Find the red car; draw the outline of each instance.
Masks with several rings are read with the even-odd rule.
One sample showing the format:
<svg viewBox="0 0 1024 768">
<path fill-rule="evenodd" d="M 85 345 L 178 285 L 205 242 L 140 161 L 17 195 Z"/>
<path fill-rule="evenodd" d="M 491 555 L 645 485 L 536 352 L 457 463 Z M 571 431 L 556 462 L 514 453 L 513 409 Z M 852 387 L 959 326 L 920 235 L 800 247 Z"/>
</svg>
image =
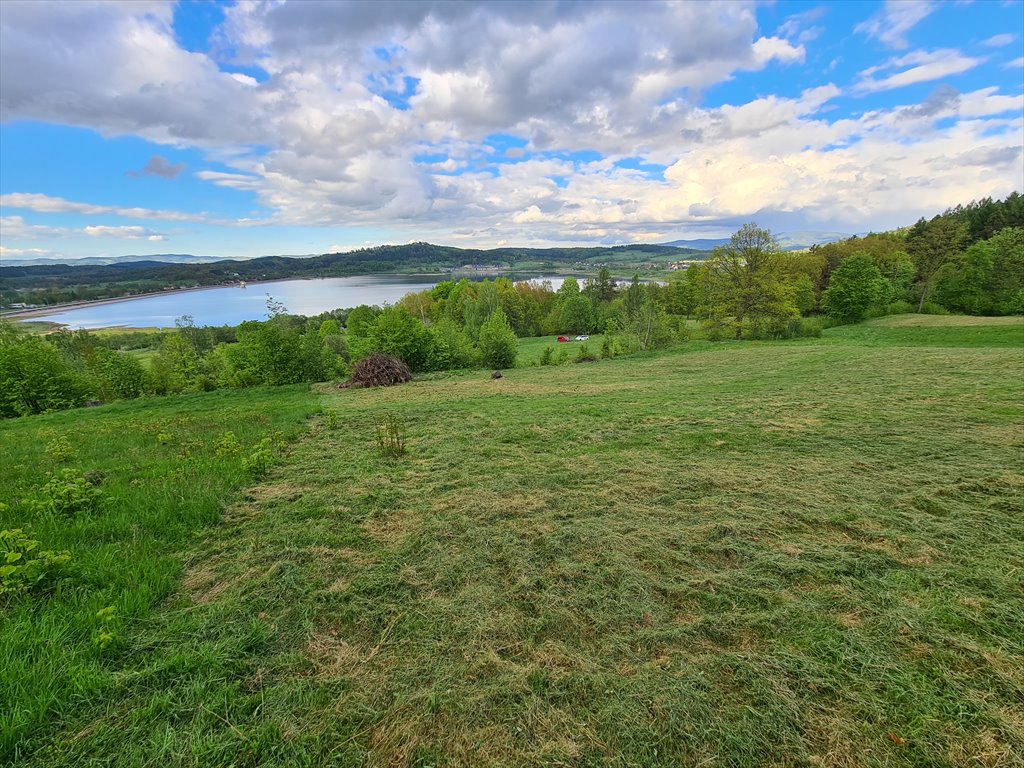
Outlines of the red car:
<svg viewBox="0 0 1024 768">
<path fill-rule="evenodd" d="M 566 336 L 558 336 L 557 338 L 557 342 L 568 342 L 571 340 Z"/>
</svg>

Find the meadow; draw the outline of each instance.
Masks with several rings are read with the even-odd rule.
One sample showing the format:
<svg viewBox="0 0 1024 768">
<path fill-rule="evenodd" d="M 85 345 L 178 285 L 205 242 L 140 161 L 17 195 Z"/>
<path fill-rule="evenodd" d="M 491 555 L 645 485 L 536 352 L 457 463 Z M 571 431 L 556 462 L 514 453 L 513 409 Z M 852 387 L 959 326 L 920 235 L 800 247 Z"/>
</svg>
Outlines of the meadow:
<svg viewBox="0 0 1024 768">
<path fill-rule="evenodd" d="M 54 596 L 14 606 L 0 625 L 4 755 L 35 765 L 300 766 L 1012 766 L 1024 763 L 1024 323 L 1021 319 L 897 316 L 827 330 L 822 338 L 786 342 L 688 343 L 673 349 L 580 365 L 517 368 L 492 381 L 487 371 L 435 374 L 393 389 L 343 390 L 327 385 L 179 396 L 13 420 L 0 425 L 3 499 L 30 495 L 55 465 L 45 446 L 64 438 L 76 468 L 104 471 L 108 506 L 70 526 L 34 521 L 37 538 L 73 554 L 73 578 Z M 408 452 L 388 459 L 376 450 L 376 426 L 385 414 L 402 422 Z M 242 470 L 240 460 L 276 429 L 283 438 L 259 480 Z M 91 642 L 97 610 L 113 605 L 119 618 L 116 640 L 102 652 Z M 218 457 L 216 444 L 231 429 L 244 449 Z"/>
</svg>

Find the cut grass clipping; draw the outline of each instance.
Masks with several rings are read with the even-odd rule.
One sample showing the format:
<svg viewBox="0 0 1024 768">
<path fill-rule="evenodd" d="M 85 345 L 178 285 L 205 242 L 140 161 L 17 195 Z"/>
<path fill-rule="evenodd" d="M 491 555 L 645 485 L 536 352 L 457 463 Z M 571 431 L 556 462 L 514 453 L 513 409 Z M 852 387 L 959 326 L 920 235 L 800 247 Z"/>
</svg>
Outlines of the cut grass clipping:
<svg viewBox="0 0 1024 768">
<path fill-rule="evenodd" d="M 512 370 L 498 383 L 476 372 L 382 389 L 324 390 L 323 405 L 337 414 L 333 429 L 318 423 L 214 524 L 218 500 L 234 486 L 211 474 L 203 514 L 181 519 L 190 505 L 149 508 L 181 492 L 162 457 L 179 453 L 184 425 L 164 448 L 125 425 L 200 423 L 211 438 L 229 428 L 249 447 L 273 429 L 293 430 L 311 406 L 305 393 L 267 391 L 257 396 L 271 423 L 249 424 L 252 392 L 239 393 L 232 412 L 217 393 L 121 411 L 65 414 L 3 426 L 23 468 L 7 484 L 8 498 L 45 479 L 39 447 L 65 432 L 79 469 L 99 465 L 112 474 L 105 487 L 133 511 L 37 531 L 48 547 L 84 561 L 75 593 L 15 611 L 2 625 L 4 711 L 20 713 L 7 751 L 36 765 L 313 766 L 1015 766 L 1024 763 L 1024 516 L 1022 491 L 1024 324 L 948 317 L 917 324 L 893 317 L 799 342 L 708 344 L 590 364 Z M 375 428 L 386 413 L 404 419 L 409 449 L 401 462 L 380 455 Z M 95 613 L 115 604 L 117 638 L 106 652 L 94 651 Z M 178 590 L 148 613 L 175 584 L 182 559 L 187 566 Z M 118 430 L 119 439 L 89 436 L 96 427 Z"/>
</svg>

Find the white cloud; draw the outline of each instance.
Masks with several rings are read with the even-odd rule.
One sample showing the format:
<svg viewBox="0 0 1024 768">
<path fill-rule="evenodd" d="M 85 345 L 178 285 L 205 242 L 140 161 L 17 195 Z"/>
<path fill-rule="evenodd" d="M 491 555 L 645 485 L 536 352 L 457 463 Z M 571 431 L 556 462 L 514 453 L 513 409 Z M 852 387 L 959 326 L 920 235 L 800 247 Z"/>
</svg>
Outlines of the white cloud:
<svg viewBox="0 0 1024 768">
<path fill-rule="evenodd" d="M 1024 57 L 1020 57 L 1005 64 L 1003 68 L 1012 69 L 1024 68 Z"/>
<path fill-rule="evenodd" d="M 789 16 L 777 29 L 777 34 L 788 39 L 794 39 L 801 44 L 811 42 L 821 36 L 825 31 L 823 27 L 814 25 L 826 15 L 828 9 L 824 6 L 819 6 L 806 11 Z"/>
<path fill-rule="evenodd" d="M 0 40 L 0 101 L 5 119 L 34 119 L 88 126 L 108 135 L 135 135 L 164 144 L 202 148 L 218 170 L 198 169 L 194 176 L 210 184 L 255 195 L 271 216 L 219 221 L 206 214 L 85 203 L 42 194 L 14 193 L 0 196 L 5 209 L 90 216 L 91 237 L 141 239 L 166 237 L 163 233 L 98 217 L 218 224 L 385 228 L 399 239 L 454 240 L 467 245 L 660 239 L 684 226 L 730 227 L 748 217 L 879 226 L 878 215 L 897 225 L 963 200 L 1009 192 L 1020 177 L 1019 141 L 1021 98 L 990 88 L 962 94 L 942 83 L 924 102 L 838 117 L 840 88 L 828 81 L 789 98 L 769 93 L 742 103 L 701 107 L 701 94 L 748 71 L 813 62 L 819 8 L 788 18 L 771 35 L 759 32 L 754 3 L 360 3 L 297 3 L 260 0 L 225 7 L 226 24 L 214 34 L 222 50 L 236 53 L 236 64 L 262 67 L 270 79 L 221 72 L 212 57 L 180 49 L 172 30 L 173 7 L 165 3 L 6 4 Z M 910 52 L 863 71 L 850 90 L 860 95 L 951 77 L 983 62 L 953 50 Z M 858 28 L 889 46 L 906 47 L 907 32 L 934 9 L 930 3 L 892 3 Z M 17 216 L 3 220 L 5 247 L 21 247 L 14 238 L 67 237 L 84 231 L 28 225 Z M 635 157 L 666 168 L 663 175 L 619 167 L 616 161 Z M 514 134 L 527 144 L 504 151 L 485 141 L 493 133 Z M 332 251 L 365 245 L 363 232 L 350 245 L 344 234 L 324 236 Z M 399 109 L 391 104 L 408 75 L 418 81 Z M 935 130 L 939 118 L 954 118 L 953 129 Z M 598 160 L 573 156 L 578 149 L 598 153 Z"/>
<path fill-rule="evenodd" d="M 773 60 L 777 60 L 783 63 L 804 62 L 806 51 L 802 45 L 794 46 L 786 40 L 778 37 L 762 37 L 753 44 L 754 59 L 760 69 Z"/>
<path fill-rule="evenodd" d="M 83 228 L 83 232 L 91 237 L 109 237 L 123 239 L 145 239 L 151 241 L 162 241 L 167 239 L 166 235 L 154 232 L 140 226 L 123 226 L 89 225 Z"/>
<path fill-rule="evenodd" d="M 43 257 L 52 253 L 47 249 L 31 248 L 11 248 L 0 245 L 0 257 L 4 256 L 11 257 Z"/>
<path fill-rule="evenodd" d="M 896 49 L 908 48 L 907 33 L 936 9 L 936 4 L 930 0 L 887 0 L 883 8 L 866 20 L 855 27 L 855 31 L 878 40 L 888 47 Z"/>
<path fill-rule="evenodd" d="M 940 49 L 933 51 L 916 51 L 901 57 L 892 59 L 881 65 L 869 68 L 861 72 L 858 80 L 854 85 L 854 91 L 861 93 L 869 93 L 893 89 L 938 79 L 965 72 L 981 64 L 985 60 L 968 57 L 953 49 Z M 878 73 L 902 68 L 907 68 L 879 78 L 874 77 Z"/>
<path fill-rule="evenodd" d="M 1003 33 L 995 35 L 984 40 L 982 44 L 988 47 L 1003 47 L 1012 44 L 1016 39 L 1016 35 L 1008 33 Z"/>
<path fill-rule="evenodd" d="M 40 213 L 68 213 L 90 215 L 114 215 L 130 218 L 175 221 L 207 221 L 205 214 L 194 214 L 175 211 L 147 209 L 143 208 L 96 205 L 66 200 L 62 198 L 33 193 L 9 193 L 0 195 L 0 208 L 4 207 L 28 210 Z"/>
<path fill-rule="evenodd" d="M 61 227 L 27 223 L 21 216 L 0 216 L 0 237 L 7 241 L 52 239 L 79 236 L 124 239 L 146 239 L 152 241 L 163 241 L 168 239 L 167 235 L 141 226 L 87 225 L 83 228 Z"/>
</svg>

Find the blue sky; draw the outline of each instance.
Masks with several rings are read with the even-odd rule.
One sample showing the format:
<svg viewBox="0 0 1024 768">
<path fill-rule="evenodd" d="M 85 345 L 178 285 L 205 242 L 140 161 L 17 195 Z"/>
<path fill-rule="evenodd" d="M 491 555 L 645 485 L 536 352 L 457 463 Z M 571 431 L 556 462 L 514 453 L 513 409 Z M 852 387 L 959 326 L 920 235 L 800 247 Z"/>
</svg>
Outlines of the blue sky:
<svg viewBox="0 0 1024 768">
<path fill-rule="evenodd" d="M 666 3 L 471 3 L 259 2 L 243 6 L 212 2 L 50 3 L 5 0 L 0 34 L 0 258 L 176 253 L 236 256 L 315 252 L 418 240 L 472 246 L 653 242 L 726 234 L 750 219 L 779 231 L 858 232 L 907 224 L 951 205 L 1024 188 L 1024 7 L 1020 2 Z"/>
</svg>

